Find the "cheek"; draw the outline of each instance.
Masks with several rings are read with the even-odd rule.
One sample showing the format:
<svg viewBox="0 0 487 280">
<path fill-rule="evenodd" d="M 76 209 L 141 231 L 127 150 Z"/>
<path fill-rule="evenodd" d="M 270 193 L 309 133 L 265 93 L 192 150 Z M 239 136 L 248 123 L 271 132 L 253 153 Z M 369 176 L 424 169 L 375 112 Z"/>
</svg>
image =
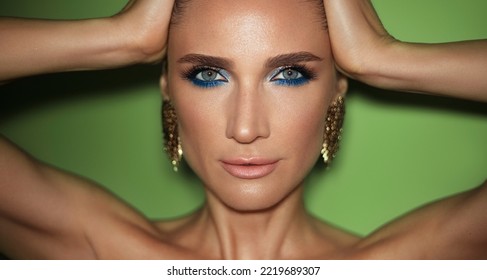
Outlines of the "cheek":
<svg viewBox="0 0 487 280">
<path fill-rule="evenodd" d="M 278 112 L 274 119 L 278 125 L 275 133 L 279 133 L 278 138 L 285 142 L 288 147 L 293 147 L 295 151 L 301 153 L 300 157 L 308 157 L 315 158 L 321 148 L 323 141 L 323 136 L 327 109 L 331 100 L 335 96 L 334 84 L 331 78 L 322 81 L 302 90 L 302 92 L 286 95 L 285 93 L 280 100 Z"/>
<path fill-rule="evenodd" d="M 200 153 L 204 152 L 211 145 L 216 145 L 220 138 L 224 137 L 224 130 L 221 129 L 222 125 L 219 122 L 223 121 L 216 110 L 206 110 L 204 106 L 200 105 L 190 106 L 187 104 L 182 104 L 177 107 L 178 113 L 180 117 L 179 122 L 180 137 L 182 138 L 183 146 L 187 151 L 196 150 Z"/>
<path fill-rule="evenodd" d="M 200 176 L 206 172 L 204 162 L 209 160 L 209 155 L 215 155 L 215 147 L 218 147 L 224 139 L 224 120 L 222 117 L 222 109 L 217 98 L 218 93 L 209 95 L 202 94 L 184 83 L 176 83 L 172 84 L 172 93 L 171 98 L 174 104 L 178 118 L 178 128 L 184 155 L 184 159 L 192 168 Z"/>
<path fill-rule="evenodd" d="M 327 101 L 323 98 L 313 98 L 307 102 L 294 102 L 292 106 L 287 110 L 283 114 L 279 121 L 279 130 L 275 129 L 276 137 L 283 147 L 291 150 L 291 155 L 295 160 L 296 164 L 313 165 L 321 149 L 323 138 Z M 325 95 L 321 91 L 320 93 L 311 93 Z"/>
</svg>

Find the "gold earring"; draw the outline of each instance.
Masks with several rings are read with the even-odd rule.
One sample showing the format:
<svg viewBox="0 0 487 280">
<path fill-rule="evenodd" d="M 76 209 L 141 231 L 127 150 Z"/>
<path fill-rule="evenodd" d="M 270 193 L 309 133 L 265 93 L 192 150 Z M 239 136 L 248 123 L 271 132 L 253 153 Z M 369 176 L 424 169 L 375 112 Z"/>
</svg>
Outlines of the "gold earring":
<svg viewBox="0 0 487 280">
<path fill-rule="evenodd" d="M 171 102 L 167 100 L 163 100 L 162 113 L 163 134 L 164 140 L 164 149 L 168 156 L 171 161 L 172 166 L 174 171 L 177 172 L 179 164 L 182 158 L 183 153 L 178 133 L 177 120 L 177 116 L 174 108 Z"/>
<path fill-rule="evenodd" d="M 340 96 L 329 106 L 325 122 L 325 128 L 323 142 L 323 147 L 321 151 L 324 163 L 328 166 L 334 158 L 339 147 L 339 141 L 341 138 L 342 128 L 344 117 L 345 112 L 344 103 L 344 98 Z"/>
</svg>

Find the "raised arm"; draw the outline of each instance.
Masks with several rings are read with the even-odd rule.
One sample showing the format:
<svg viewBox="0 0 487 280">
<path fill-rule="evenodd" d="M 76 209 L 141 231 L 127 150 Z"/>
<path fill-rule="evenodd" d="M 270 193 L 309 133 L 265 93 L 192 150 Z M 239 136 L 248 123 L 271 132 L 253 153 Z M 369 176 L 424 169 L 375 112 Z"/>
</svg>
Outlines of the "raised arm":
<svg viewBox="0 0 487 280">
<path fill-rule="evenodd" d="M 131 0 L 119 14 L 109 18 L 66 21 L 41 20 L 14 18 L 0 18 L 0 83 L 20 77 L 36 74 L 69 71 L 114 68 L 137 63 L 148 63 L 155 62 L 161 59 L 165 51 L 168 26 L 174 0 Z"/>
<path fill-rule="evenodd" d="M 0 251 L 12 258 L 40 259 L 45 258 L 72 258 L 77 259 L 94 258 L 94 252 L 91 248 L 89 241 L 84 234 L 81 210 L 77 202 L 83 201 L 89 188 L 87 183 L 82 187 L 74 187 L 74 185 L 81 185 L 74 180 L 42 164 L 21 151 L 6 139 L 0 137 Z M 71 187 L 65 188 L 68 183 Z"/>
<path fill-rule="evenodd" d="M 0 252 L 14 259 L 90 259 L 103 258 L 107 259 L 132 258 L 154 258 L 140 250 L 144 244 L 141 237 L 156 236 L 158 232 L 152 224 L 141 215 L 93 182 L 72 174 L 67 173 L 40 162 L 24 152 L 0 135 Z M 159 257 L 164 257 L 165 251 Z"/>
<path fill-rule="evenodd" d="M 133 227 L 139 235 L 156 236 L 155 229 L 144 217 L 106 192 L 95 183 L 49 166 L 33 158 L 0 135 L 0 251 L 11 258 L 45 259 L 123 258 L 127 248 L 140 248 L 129 242 L 137 242 Z M 129 2 L 122 12 L 110 18 L 92 19 L 77 21 L 51 21 L 5 18 L 0 20 L 0 82 L 35 74 L 52 72 L 109 68 L 136 63 L 151 63 L 161 59 L 165 51 L 167 33 L 173 2 L 168 0 L 138 0 Z M 113 232 L 121 233 L 115 243 Z M 108 247 L 114 250 L 99 250 Z"/>
<path fill-rule="evenodd" d="M 468 41 L 437 44 L 423 44 L 402 42 L 391 37 L 381 23 L 370 0 L 324 0 L 333 51 L 338 67 L 348 76 L 374 86 L 389 89 L 455 97 L 487 102 L 487 40 Z"/>
</svg>

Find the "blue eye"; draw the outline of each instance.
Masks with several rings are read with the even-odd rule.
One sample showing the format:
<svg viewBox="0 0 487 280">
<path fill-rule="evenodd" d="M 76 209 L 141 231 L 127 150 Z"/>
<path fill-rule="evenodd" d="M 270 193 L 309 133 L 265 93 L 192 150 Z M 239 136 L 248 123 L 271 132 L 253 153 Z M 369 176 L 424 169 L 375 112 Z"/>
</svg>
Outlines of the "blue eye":
<svg viewBox="0 0 487 280">
<path fill-rule="evenodd" d="M 311 71 L 302 66 L 292 66 L 288 67 L 281 67 L 275 70 L 271 76 L 270 81 L 274 82 L 278 85 L 287 86 L 299 86 L 307 83 L 314 78 L 314 76 Z"/>
<path fill-rule="evenodd" d="M 191 69 L 188 73 L 184 74 L 184 78 L 192 82 L 196 86 L 204 88 L 216 87 L 228 82 L 229 75 L 225 70 L 211 67 L 198 67 Z"/>
</svg>

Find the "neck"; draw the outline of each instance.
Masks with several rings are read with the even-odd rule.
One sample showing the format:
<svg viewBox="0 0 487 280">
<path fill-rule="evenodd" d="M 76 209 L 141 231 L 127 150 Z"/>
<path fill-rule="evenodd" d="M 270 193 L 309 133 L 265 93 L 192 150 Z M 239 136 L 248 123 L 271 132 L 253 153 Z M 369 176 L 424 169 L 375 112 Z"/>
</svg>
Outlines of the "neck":
<svg viewBox="0 0 487 280">
<path fill-rule="evenodd" d="M 256 211 L 238 211 L 227 206 L 210 193 L 207 194 L 208 201 L 200 216 L 200 220 L 205 226 L 209 240 L 208 244 L 217 245 L 212 248 L 219 258 L 228 259 L 282 259 L 297 258 L 294 252 L 302 252 L 304 243 L 312 237 L 314 232 L 310 217 L 306 212 L 302 200 L 302 190 L 298 189 L 278 204 L 268 209 Z"/>
</svg>

